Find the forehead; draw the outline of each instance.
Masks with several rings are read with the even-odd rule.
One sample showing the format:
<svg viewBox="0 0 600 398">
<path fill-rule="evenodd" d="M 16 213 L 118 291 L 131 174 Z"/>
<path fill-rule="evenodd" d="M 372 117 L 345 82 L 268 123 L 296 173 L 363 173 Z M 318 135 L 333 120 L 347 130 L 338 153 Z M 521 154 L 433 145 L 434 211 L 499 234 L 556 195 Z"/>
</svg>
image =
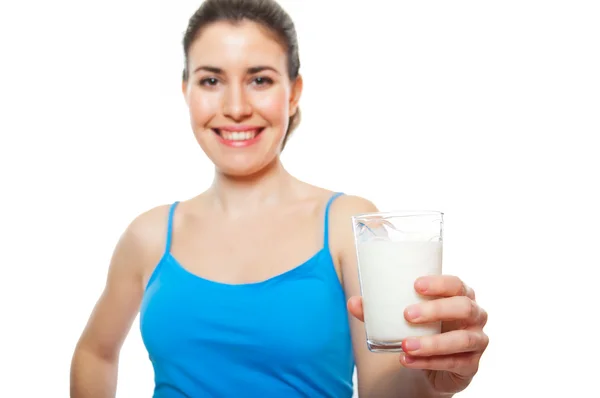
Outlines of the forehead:
<svg viewBox="0 0 600 398">
<path fill-rule="evenodd" d="M 277 68 L 285 67 L 286 55 L 284 47 L 277 39 L 274 33 L 256 23 L 248 21 L 243 21 L 235 24 L 223 21 L 213 23 L 204 28 L 191 46 L 188 54 L 191 70 L 195 66 L 208 64 L 219 67 L 226 68 L 245 67 L 258 64 L 263 65 L 267 64 Z"/>
</svg>

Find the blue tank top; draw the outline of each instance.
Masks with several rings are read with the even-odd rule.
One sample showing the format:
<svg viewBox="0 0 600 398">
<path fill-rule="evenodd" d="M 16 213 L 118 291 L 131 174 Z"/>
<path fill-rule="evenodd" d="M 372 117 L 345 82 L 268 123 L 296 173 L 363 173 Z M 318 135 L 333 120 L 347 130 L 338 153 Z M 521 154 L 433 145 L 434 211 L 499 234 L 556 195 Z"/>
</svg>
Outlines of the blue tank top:
<svg viewBox="0 0 600 398">
<path fill-rule="evenodd" d="M 261 282 L 246 284 L 227 284 L 207 280 L 184 269 L 170 253 L 173 217 L 177 202 L 170 207 L 165 252 L 147 284 L 140 311 L 140 326 L 142 337 L 154 369 L 155 379 L 154 398 L 207 397 L 328 397 L 343 398 L 353 396 L 352 380 L 354 364 L 345 295 L 334 267 L 328 243 L 328 229 L 329 209 L 332 201 L 342 193 L 337 193 L 327 201 L 324 219 L 324 245 L 312 258 L 290 270 Z"/>
</svg>

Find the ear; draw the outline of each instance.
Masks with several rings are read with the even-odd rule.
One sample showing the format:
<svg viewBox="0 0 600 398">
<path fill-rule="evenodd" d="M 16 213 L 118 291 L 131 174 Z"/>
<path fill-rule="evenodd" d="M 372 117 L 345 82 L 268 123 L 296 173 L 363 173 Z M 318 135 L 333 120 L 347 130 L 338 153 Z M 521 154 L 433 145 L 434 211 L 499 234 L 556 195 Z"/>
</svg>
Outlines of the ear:
<svg viewBox="0 0 600 398">
<path fill-rule="evenodd" d="M 185 102 L 189 105 L 188 100 L 187 92 L 188 86 L 188 81 L 184 80 L 182 80 L 182 93 L 184 97 Z"/>
<path fill-rule="evenodd" d="M 292 81 L 289 109 L 289 113 L 290 117 L 295 115 L 297 111 L 300 98 L 302 93 L 303 87 L 303 80 L 301 75 L 298 76 L 293 83 Z"/>
</svg>

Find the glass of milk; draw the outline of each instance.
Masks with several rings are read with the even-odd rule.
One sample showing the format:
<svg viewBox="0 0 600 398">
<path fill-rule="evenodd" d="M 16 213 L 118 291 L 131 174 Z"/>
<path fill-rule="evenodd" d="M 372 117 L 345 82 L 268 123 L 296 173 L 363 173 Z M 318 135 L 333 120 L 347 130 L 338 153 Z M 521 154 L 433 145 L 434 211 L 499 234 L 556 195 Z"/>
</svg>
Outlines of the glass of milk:
<svg viewBox="0 0 600 398">
<path fill-rule="evenodd" d="M 441 332 L 441 321 L 430 324 L 412 324 L 404 319 L 404 309 L 410 305 L 432 299 L 417 293 L 414 287 L 415 280 L 422 276 L 442 274 L 442 249 L 443 213 L 436 211 L 403 211 L 359 214 L 352 217 L 357 256 L 368 349 L 377 352 L 402 351 L 401 345 L 404 338 L 436 334 Z"/>
</svg>

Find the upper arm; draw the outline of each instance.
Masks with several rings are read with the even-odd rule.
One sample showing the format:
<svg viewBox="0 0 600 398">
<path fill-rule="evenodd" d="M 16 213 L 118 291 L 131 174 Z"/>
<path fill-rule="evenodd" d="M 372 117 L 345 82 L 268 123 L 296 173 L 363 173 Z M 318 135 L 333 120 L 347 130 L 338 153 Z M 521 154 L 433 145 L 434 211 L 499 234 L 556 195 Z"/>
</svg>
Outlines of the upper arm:
<svg viewBox="0 0 600 398">
<path fill-rule="evenodd" d="M 164 209 L 155 208 L 139 216 L 131 222 L 120 238 L 113 252 L 109 266 L 105 285 L 100 297 L 97 301 L 76 347 L 92 352 L 103 358 L 110 360 L 116 360 L 122 345 L 138 312 L 144 290 L 143 281 L 144 270 L 160 259 L 160 242 L 164 241 L 164 236 L 157 231 L 166 228 L 166 213 Z"/>
<path fill-rule="evenodd" d="M 392 392 L 396 387 L 399 373 L 403 368 L 399 361 L 398 355 L 394 355 L 372 352 L 367 349 L 365 328 L 362 322 L 349 315 L 352 340 L 355 359 L 357 368 L 358 384 L 359 393 L 363 396 L 383 396 L 379 391 Z M 341 196 L 332 209 L 332 216 L 335 240 L 336 253 L 342 272 L 343 286 L 347 300 L 353 296 L 360 296 L 360 286 L 358 274 L 356 252 L 351 217 L 356 214 L 370 212 L 378 212 L 377 206 L 363 198 L 355 196 Z"/>
</svg>

